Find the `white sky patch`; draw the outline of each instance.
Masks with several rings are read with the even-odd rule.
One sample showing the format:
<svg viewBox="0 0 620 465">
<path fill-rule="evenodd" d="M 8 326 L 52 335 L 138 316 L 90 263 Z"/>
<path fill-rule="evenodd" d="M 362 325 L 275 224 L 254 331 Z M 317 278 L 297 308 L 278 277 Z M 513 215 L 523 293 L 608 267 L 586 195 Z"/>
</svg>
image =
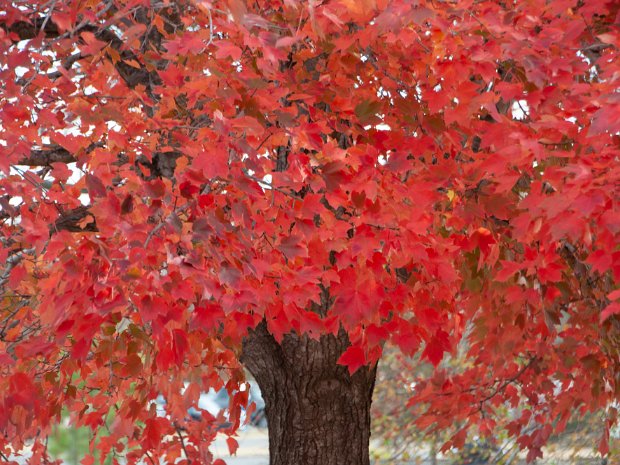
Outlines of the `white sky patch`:
<svg viewBox="0 0 620 465">
<path fill-rule="evenodd" d="M 77 163 L 73 162 L 66 165 L 71 172 L 71 174 L 66 183 L 68 185 L 73 185 L 77 183 L 84 175 L 84 174 L 81 170 L 77 168 Z M 34 173 L 30 166 L 22 165 L 13 165 L 10 169 L 9 175 L 17 175 L 21 176 L 25 173 Z M 49 173 L 45 178 L 46 181 L 52 181 L 55 179 Z"/>
<path fill-rule="evenodd" d="M 92 85 L 88 85 L 87 87 L 83 89 L 83 91 L 84 95 L 89 96 L 99 92 L 97 88 Z"/>
<path fill-rule="evenodd" d="M 372 126 L 374 125 L 365 125 L 364 128 L 367 131 L 373 128 L 376 130 L 381 131 L 389 131 L 392 129 L 391 128 L 388 124 L 384 123 L 379 123 L 379 124 Z M 377 115 L 382 117 L 385 115 Z"/>
<path fill-rule="evenodd" d="M 29 68 L 22 66 L 16 66 L 14 70 L 16 76 L 19 78 L 23 77 L 29 70 Z"/>
<path fill-rule="evenodd" d="M 78 198 L 82 205 L 90 205 L 91 203 L 90 197 L 89 194 L 85 193 L 82 193 Z"/>
<path fill-rule="evenodd" d="M 589 58 L 584 54 L 580 51 L 577 51 L 576 54 L 579 57 L 586 63 L 589 64 L 591 64 L 591 62 Z"/>
<path fill-rule="evenodd" d="M 263 182 L 259 182 L 259 184 L 263 190 L 270 189 L 272 189 L 271 183 L 272 185 L 273 178 L 271 174 L 267 174 L 263 176 Z"/>
<path fill-rule="evenodd" d="M 23 165 L 11 165 L 10 168 L 9 175 L 14 175 L 23 176 L 25 172 L 26 173 L 32 173 L 34 174 L 30 167 L 31 166 Z"/>
<path fill-rule="evenodd" d="M 59 131 L 58 132 L 64 135 L 71 135 L 75 136 L 82 135 L 81 128 L 81 122 L 78 117 L 72 123 L 71 122 L 72 126 L 66 127 Z"/>
<path fill-rule="evenodd" d="M 590 80 L 594 80 L 598 75 L 598 70 L 596 66 L 591 66 L 591 68 L 589 70 L 590 76 Z M 605 82 L 605 80 L 601 80 L 601 82 Z"/>
<path fill-rule="evenodd" d="M 120 39 L 121 37 L 121 40 L 124 36 L 124 34 L 122 30 L 117 26 L 113 24 L 109 27 Z"/>
<path fill-rule="evenodd" d="M 380 87 L 377 92 L 377 97 L 380 98 L 390 97 L 391 96 L 390 92 L 386 90 L 382 87 Z"/>
<path fill-rule="evenodd" d="M 519 100 L 514 102 L 513 102 L 511 110 L 513 119 L 518 120 L 523 120 L 529 116 L 529 106 L 526 100 Z"/>
<path fill-rule="evenodd" d="M 68 163 L 67 166 L 69 170 L 70 170 L 72 174 L 71 175 L 67 180 L 67 184 L 72 185 L 76 184 L 84 175 L 84 174 L 81 170 L 77 168 L 77 164 L 75 162 L 73 163 Z"/>
<path fill-rule="evenodd" d="M 12 206 L 18 206 L 23 202 L 23 198 L 21 196 L 17 196 L 9 199 L 9 204 Z"/>
<path fill-rule="evenodd" d="M 108 127 L 108 130 L 111 130 L 119 133 L 122 128 L 121 124 L 120 126 L 116 121 L 107 121 L 106 123 Z"/>
<path fill-rule="evenodd" d="M 19 51 L 21 51 L 25 50 L 28 45 L 30 41 L 30 39 L 20 40 L 16 45 Z"/>
</svg>

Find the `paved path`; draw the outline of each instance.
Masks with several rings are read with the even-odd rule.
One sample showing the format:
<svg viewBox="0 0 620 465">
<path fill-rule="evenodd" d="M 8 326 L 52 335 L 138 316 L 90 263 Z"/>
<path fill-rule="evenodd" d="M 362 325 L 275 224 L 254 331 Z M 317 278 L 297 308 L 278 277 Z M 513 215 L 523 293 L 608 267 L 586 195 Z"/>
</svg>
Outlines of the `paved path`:
<svg viewBox="0 0 620 465">
<path fill-rule="evenodd" d="M 239 447 L 235 456 L 231 457 L 228 453 L 228 449 L 225 436 L 219 435 L 211 447 L 211 449 L 216 457 L 225 460 L 228 465 L 269 465 L 268 440 L 268 436 L 267 429 L 248 428 L 244 431 L 239 431 L 237 439 Z"/>
</svg>

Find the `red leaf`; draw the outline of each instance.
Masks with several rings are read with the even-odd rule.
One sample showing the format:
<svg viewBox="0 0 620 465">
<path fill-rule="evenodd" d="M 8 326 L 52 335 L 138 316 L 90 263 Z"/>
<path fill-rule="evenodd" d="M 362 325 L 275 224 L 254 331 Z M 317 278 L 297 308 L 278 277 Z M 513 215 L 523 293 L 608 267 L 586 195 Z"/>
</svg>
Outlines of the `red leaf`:
<svg viewBox="0 0 620 465">
<path fill-rule="evenodd" d="M 607 319 L 613 315 L 620 314 L 620 302 L 613 302 L 607 306 L 603 310 L 600 315 L 600 322 L 602 323 L 607 320 Z"/>
<path fill-rule="evenodd" d="M 25 268 L 21 265 L 16 265 L 11 271 L 8 283 L 11 288 L 16 289 L 22 281 L 28 274 Z"/>
<path fill-rule="evenodd" d="M 616 289 L 618 290 L 613 291 L 607 295 L 607 298 L 610 300 L 615 300 L 620 299 L 620 289 Z"/>
<path fill-rule="evenodd" d="M 15 360 L 8 354 L 4 353 L 0 353 L 0 366 L 12 366 L 15 364 Z"/>
<path fill-rule="evenodd" d="M 297 257 L 308 257 L 308 250 L 306 246 L 300 244 L 301 238 L 300 236 L 288 236 L 281 240 L 280 244 L 277 248 L 285 255 L 287 259 L 291 260 Z"/>
<path fill-rule="evenodd" d="M 89 194 L 91 198 L 106 197 L 106 190 L 104 185 L 99 178 L 88 173 L 87 173 L 85 177 L 88 190 Z"/>
<path fill-rule="evenodd" d="M 81 465 L 93 465 L 95 460 L 94 456 L 90 454 L 87 454 L 80 462 Z"/>
<path fill-rule="evenodd" d="M 231 456 L 236 454 L 236 452 L 239 446 L 238 442 L 233 438 L 229 436 L 226 440 L 228 446 L 229 452 Z"/>
<path fill-rule="evenodd" d="M 274 337 L 276 341 L 281 342 L 285 334 L 291 332 L 292 328 L 291 324 L 285 316 L 284 312 L 279 312 L 275 318 L 268 319 L 267 323 L 269 331 Z"/>
<path fill-rule="evenodd" d="M 467 428 L 462 428 L 455 434 L 451 437 L 452 446 L 458 449 L 462 448 L 465 443 L 465 441 L 467 437 Z"/>
<path fill-rule="evenodd" d="M 620 111 L 620 105 L 616 104 L 614 105 L 606 105 L 598 110 L 592 117 L 592 122 L 588 131 L 588 137 L 604 134 L 606 132 L 614 134 L 620 131 L 620 119 L 618 115 Z"/>
<path fill-rule="evenodd" d="M 173 349 L 175 357 L 176 365 L 181 366 L 185 358 L 185 355 L 188 349 L 189 345 L 186 333 L 180 329 L 174 329 L 173 332 Z"/>
<path fill-rule="evenodd" d="M 497 272 L 494 279 L 499 282 L 504 282 L 514 276 L 514 274 L 521 270 L 523 268 L 523 264 L 507 261 L 501 260 L 502 269 L 498 272 Z"/>
<path fill-rule="evenodd" d="M 444 352 L 448 351 L 450 348 L 450 342 L 448 333 L 442 330 L 438 330 L 432 338 L 431 340 L 427 342 L 425 349 L 423 352 L 422 357 L 426 358 L 435 366 L 439 364 L 443 357 Z"/>
<path fill-rule="evenodd" d="M 586 262 L 592 265 L 592 271 L 604 273 L 611 268 L 612 264 L 612 258 L 611 254 L 607 251 L 601 250 L 596 250 L 589 255 Z"/>
<path fill-rule="evenodd" d="M 496 242 L 491 232 L 487 228 L 480 227 L 472 234 L 471 239 L 471 243 L 474 247 L 476 246 L 480 249 L 483 254 L 488 254 L 489 249 L 491 245 L 496 243 Z"/>
<path fill-rule="evenodd" d="M 127 194 L 121 204 L 121 214 L 125 214 L 130 213 L 132 212 L 134 208 L 134 204 L 133 197 L 131 194 Z"/>
<path fill-rule="evenodd" d="M 358 118 L 362 124 L 374 123 L 379 121 L 379 119 L 376 115 L 381 112 L 382 106 L 381 102 L 374 100 L 365 100 L 358 104 L 355 108 L 355 113 Z"/>
<path fill-rule="evenodd" d="M 338 360 L 338 364 L 343 365 L 348 367 L 349 372 L 351 375 L 357 371 L 360 367 L 366 364 L 366 359 L 364 351 L 361 347 L 357 346 L 350 346 L 340 357 Z"/>
<path fill-rule="evenodd" d="M 598 446 L 599 451 L 602 456 L 606 456 L 609 452 L 609 432 L 607 429 L 603 434 L 599 443 L 599 448 Z"/>
<path fill-rule="evenodd" d="M 312 337 L 318 338 L 325 331 L 325 326 L 320 316 L 314 312 L 306 311 L 301 311 L 300 314 L 300 329 L 302 333 L 308 333 Z"/>
<path fill-rule="evenodd" d="M 210 330 L 218 327 L 219 324 L 224 317 L 224 313 L 220 305 L 208 303 L 203 306 L 195 307 L 193 314 L 192 325 L 193 328 L 203 328 L 206 330 Z"/>
<path fill-rule="evenodd" d="M 222 150 L 211 150 L 207 152 L 203 151 L 194 156 L 192 160 L 192 167 L 199 170 L 205 178 L 210 179 L 219 176 L 226 176 L 228 169 L 228 154 Z"/>
<path fill-rule="evenodd" d="M 145 420 L 145 427 L 143 433 L 144 440 L 144 444 L 147 449 L 157 449 L 161 443 L 161 440 L 163 436 L 162 426 L 161 423 L 161 419 L 157 418 L 153 418 Z"/>
<path fill-rule="evenodd" d="M 286 37 L 282 37 L 277 40 L 275 44 L 276 48 L 286 48 L 291 46 L 298 42 L 299 42 L 300 38 L 299 36 L 288 36 Z"/>
</svg>

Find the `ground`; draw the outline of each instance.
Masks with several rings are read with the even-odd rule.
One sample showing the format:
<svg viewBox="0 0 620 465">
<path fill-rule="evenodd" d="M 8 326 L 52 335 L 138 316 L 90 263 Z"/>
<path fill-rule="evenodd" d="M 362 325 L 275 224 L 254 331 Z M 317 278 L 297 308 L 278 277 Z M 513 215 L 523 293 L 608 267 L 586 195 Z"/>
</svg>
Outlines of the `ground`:
<svg viewBox="0 0 620 465">
<path fill-rule="evenodd" d="M 212 446 L 212 450 L 216 456 L 225 460 L 228 465 L 269 465 L 268 438 L 268 433 L 266 428 L 259 429 L 255 428 L 248 428 L 240 433 L 238 439 L 239 447 L 236 456 L 232 457 L 228 456 L 228 448 L 225 440 L 225 436 L 220 435 Z"/>
</svg>

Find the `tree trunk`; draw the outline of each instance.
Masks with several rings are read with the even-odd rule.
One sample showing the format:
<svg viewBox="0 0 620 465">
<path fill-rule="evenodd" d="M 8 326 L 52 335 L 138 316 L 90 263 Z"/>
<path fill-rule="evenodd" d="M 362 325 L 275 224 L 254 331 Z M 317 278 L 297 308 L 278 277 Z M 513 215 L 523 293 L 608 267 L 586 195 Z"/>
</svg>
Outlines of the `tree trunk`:
<svg viewBox="0 0 620 465">
<path fill-rule="evenodd" d="M 362 367 L 351 377 L 345 367 L 337 365 L 337 360 L 350 343 L 344 330 L 337 336 L 323 336 L 319 341 L 294 334 L 286 335 L 280 345 L 268 332 L 264 321 L 244 340 L 242 361 L 256 379 L 264 399 L 269 432 L 270 465 L 369 465 L 370 408 L 377 367 Z"/>
</svg>

